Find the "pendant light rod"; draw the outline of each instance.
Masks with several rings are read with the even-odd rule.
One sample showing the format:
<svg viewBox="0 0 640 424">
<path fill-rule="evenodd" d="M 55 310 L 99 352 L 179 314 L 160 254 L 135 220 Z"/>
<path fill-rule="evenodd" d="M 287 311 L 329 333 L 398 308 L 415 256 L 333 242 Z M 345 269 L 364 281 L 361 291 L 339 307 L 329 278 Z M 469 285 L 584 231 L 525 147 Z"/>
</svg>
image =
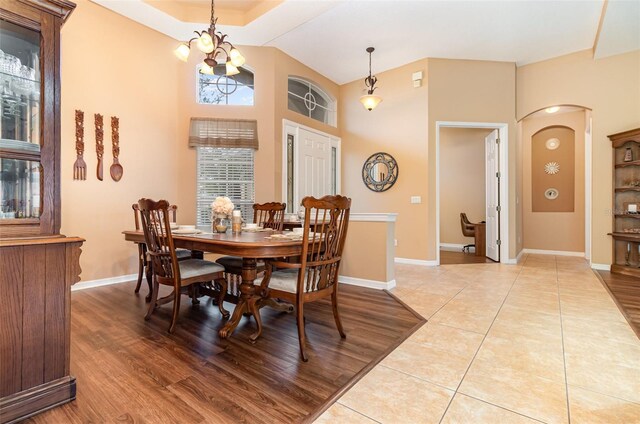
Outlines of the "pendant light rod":
<svg viewBox="0 0 640 424">
<path fill-rule="evenodd" d="M 367 88 L 367 94 L 361 97 L 360 101 L 367 110 L 371 111 L 383 100 L 380 96 L 373 94 L 376 89 L 375 85 L 377 82 L 377 78 L 372 73 L 372 54 L 375 50 L 374 47 L 369 47 L 365 50 L 369 55 L 369 74 L 364 81 Z"/>
</svg>

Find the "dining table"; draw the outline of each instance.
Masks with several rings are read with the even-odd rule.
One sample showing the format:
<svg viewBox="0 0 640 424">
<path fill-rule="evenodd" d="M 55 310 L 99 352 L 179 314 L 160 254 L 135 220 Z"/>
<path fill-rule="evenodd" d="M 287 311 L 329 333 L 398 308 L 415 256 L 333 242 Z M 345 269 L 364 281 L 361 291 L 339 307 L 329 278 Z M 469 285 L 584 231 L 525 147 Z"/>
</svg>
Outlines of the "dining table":
<svg viewBox="0 0 640 424">
<path fill-rule="evenodd" d="M 204 252 L 242 257 L 242 279 L 239 289 L 240 293 L 234 310 L 229 320 L 219 331 L 219 336 L 224 339 L 231 335 L 244 315 L 254 316 L 258 330 L 250 336 L 250 341 L 255 342 L 262 333 L 262 322 L 260 316 L 260 307 L 268 304 L 275 307 L 259 293 L 255 284 L 257 276 L 257 260 L 263 259 L 300 256 L 302 251 L 302 238 L 276 236 L 283 232 L 273 231 L 265 231 L 233 233 L 229 231 L 224 233 L 172 234 L 175 248 L 189 249 L 193 252 Z M 131 230 L 123 232 L 125 240 L 134 243 L 144 243 L 144 235 L 142 231 Z"/>
</svg>

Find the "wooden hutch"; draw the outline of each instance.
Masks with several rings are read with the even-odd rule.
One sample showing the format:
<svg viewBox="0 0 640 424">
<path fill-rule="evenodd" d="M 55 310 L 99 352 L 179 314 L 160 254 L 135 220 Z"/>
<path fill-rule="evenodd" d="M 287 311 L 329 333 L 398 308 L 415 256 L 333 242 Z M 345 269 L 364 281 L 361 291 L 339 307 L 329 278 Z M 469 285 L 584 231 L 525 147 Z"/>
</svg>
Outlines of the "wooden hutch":
<svg viewBox="0 0 640 424">
<path fill-rule="evenodd" d="M 70 286 L 80 279 L 79 256 L 83 238 L 60 236 L 61 209 L 60 189 L 60 28 L 76 5 L 66 0 L 0 0 L 0 292 L 2 296 L 0 302 L 0 423 L 15 422 L 42 411 L 75 399 L 76 387 L 75 378 L 70 375 Z"/>
<path fill-rule="evenodd" d="M 613 261 L 611 267 L 611 272 L 640 277 L 640 128 L 607 136 L 611 140 L 614 151 L 613 160 L 613 232 L 608 234 L 613 237 Z"/>
</svg>

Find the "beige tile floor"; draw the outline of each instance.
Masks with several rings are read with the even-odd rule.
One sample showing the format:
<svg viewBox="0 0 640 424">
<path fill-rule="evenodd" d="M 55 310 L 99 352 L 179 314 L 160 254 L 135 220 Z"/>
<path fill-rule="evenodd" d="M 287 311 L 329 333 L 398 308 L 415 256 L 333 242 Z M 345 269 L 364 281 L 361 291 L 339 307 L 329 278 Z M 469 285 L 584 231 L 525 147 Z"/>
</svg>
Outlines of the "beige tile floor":
<svg viewBox="0 0 640 424">
<path fill-rule="evenodd" d="M 483 264 L 449 265 L 434 268 L 398 265 L 396 271 L 397 286 L 392 292 L 425 317 L 429 321 L 387 357 L 322 415 L 316 423 L 527 423 L 640 423 L 640 342 L 584 259 L 528 254 L 520 265 Z"/>
</svg>

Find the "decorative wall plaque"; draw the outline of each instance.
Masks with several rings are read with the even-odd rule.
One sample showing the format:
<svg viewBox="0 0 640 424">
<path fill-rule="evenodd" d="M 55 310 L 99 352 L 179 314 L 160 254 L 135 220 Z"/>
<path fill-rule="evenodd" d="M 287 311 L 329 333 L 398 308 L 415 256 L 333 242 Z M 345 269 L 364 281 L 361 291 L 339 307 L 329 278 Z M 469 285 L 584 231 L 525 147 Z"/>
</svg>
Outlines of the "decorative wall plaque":
<svg viewBox="0 0 640 424">
<path fill-rule="evenodd" d="M 377 192 L 382 192 L 388 190 L 394 185 L 398 177 L 398 166 L 396 160 L 390 155 L 383 152 L 372 154 L 365 162 L 362 169 L 362 176 L 364 184 L 371 190 Z"/>
</svg>

